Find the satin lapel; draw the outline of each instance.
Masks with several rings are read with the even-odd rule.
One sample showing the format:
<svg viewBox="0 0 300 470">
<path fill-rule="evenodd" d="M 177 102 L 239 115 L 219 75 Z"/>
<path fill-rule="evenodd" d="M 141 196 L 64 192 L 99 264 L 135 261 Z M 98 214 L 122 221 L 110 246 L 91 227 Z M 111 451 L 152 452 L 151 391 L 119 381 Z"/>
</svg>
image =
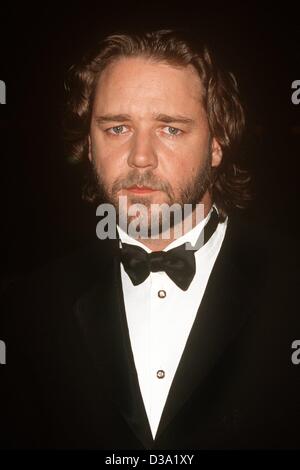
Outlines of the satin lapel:
<svg viewBox="0 0 300 470">
<path fill-rule="evenodd" d="M 99 258 L 99 263 L 103 264 L 101 278 L 85 294 L 80 297 L 75 306 L 75 313 L 87 346 L 98 371 L 100 380 L 104 380 L 101 386 L 108 387 L 108 392 L 132 430 L 145 447 L 149 448 L 153 443 L 152 437 L 140 390 L 131 347 L 125 312 L 120 271 L 119 253 L 116 241 L 107 242 L 108 251 Z"/>
<path fill-rule="evenodd" d="M 220 358 L 231 341 L 235 338 L 246 319 L 251 312 L 251 300 L 259 296 L 257 284 L 259 284 L 258 279 L 262 273 L 253 261 L 260 257 L 257 252 L 253 253 L 250 246 L 238 237 L 235 237 L 235 229 L 228 223 L 226 234 L 219 254 L 214 266 L 183 354 L 174 378 L 162 416 L 156 437 L 157 440 L 189 398 L 196 387 L 200 385 Z"/>
</svg>

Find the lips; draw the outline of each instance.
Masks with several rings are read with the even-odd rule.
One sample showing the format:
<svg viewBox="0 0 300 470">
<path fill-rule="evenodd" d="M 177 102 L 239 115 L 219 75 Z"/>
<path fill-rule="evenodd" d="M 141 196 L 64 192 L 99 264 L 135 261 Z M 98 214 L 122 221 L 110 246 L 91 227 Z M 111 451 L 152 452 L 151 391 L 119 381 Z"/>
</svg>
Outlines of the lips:
<svg viewBox="0 0 300 470">
<path fill-rule="evenodd" d="M 149 187 L 143 186 L 136 186 L 137 185 L 127 188 L 127 191 L 133 192 L 135 193 L 142 194 L 146 193 L 155 192 L 156 190 Z"/>
</svg>

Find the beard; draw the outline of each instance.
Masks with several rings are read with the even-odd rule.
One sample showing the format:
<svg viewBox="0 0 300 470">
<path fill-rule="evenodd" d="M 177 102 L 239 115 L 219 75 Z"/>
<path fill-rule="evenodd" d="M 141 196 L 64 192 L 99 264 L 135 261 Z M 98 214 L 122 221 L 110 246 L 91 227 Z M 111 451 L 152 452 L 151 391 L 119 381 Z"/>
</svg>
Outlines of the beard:
<svg viewBox="0 0 300 470">
<path fill-rule="evenodd" d="M 168 181 L 159 179 L 151 170 L 145 170 L 142 174 L 139 170 L 134 169 L 125 176 L 117 178 L 109 188 L 96 166 L 94 158 L 92 160 L 89 190 L 93 195 L 93 200 L 99 203 L 108 203 L 114 205 L 117 215 L 117 221 L 125 217 L 129 225 L 137 216 L 128 215 L 128 210 L 131 205 L 136 204 L 141 204 L 147 208 L 149 216 L 144 222 L 140 216 L 139 221 L 140 227 L 145 235 L 147 233 L 146 238 L 154 236 L 153 226 L 150 223 L 152 198 L 145 196 L 134 196 L 130 195 L 130 202 L 125 210 L 126 213 L 120 213 L 118 192 L 123 189 L 127 189 L 133 186 L 143 186 L 162 191 L 167 199 L 159 204 L 167 204 L 169 207 L 175 204 L 178 209 L 169 212 L 168 227 L 173 228 L 176 224 L 177 219 L 183 221 L 185 216 L 184 209 L 185 204 L 189 204 L 193 213 L 207 191 L 211 192 L 213 178 L 213 174 L 211 164 L 211 153 L 208 153 L 203 165 L 198 170 L 191 178 L 178 188 L 176 197 L 172 187 Z M 164 216 L 164 211 L 159 212 L 156 235 L 164 232 L 166 226 Z"/>
</svg>

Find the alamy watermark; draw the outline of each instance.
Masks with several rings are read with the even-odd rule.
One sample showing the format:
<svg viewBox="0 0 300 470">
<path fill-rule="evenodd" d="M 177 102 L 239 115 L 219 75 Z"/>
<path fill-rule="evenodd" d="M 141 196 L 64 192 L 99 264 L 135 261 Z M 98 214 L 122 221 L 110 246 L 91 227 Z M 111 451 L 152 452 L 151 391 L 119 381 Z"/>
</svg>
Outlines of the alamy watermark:
<svg viewBox="0 0 300 470">
<path fill-rule="evenodd" d="M 291 360 L 294 365 L 299 365 L 300 363 L 300 340 L 294 340 L 291 346 L 292 349 L 294 349 L 296 350 L 292 353 Z"/>
<path fill-rule="evenodd" d="M 177 203 L 170 205 L 165 203 L 159 204 L 147 204 L 136 203 L 128 205 L 127 196 L 119 196 L 118 209 L 112 204 L 108 203 L 100 204 L 97 208 L 96 215 L 103 217 L 98 223 L 96 227 L 96 233 L 98 238 L 102 240 L 107 238 L 112 239 L 117 239 L 117 225 L 131 237 L 137 239 L 170 239 L 171 230 L 172 228 L 172 239 L 177 239 L 190 230 L 204 219 L 204 204 L 199 203 L 195 205 L 189 204 L 181 205 Z M 192 250 L 200 248 L 204 242 L 204 234 L 202 230 L 195 245 L 187 244 L 185 249 Z"/>
<path fill-rule="evenodd" d="M 0 80 L 0 104 L 6 104 L 6 86 L 4 81 Z"/>
<path fill-rule="evenodd" d="M 300 102 L 300 80 L 294 80 L 292 83 L 291 88 L 296 91 L 292 92 L 291 100 L 294 105 L 298 105 Z"/>
<path fill-rule="evenodd" d="M 0 340 L 0 365 L 5 365 L 6 363 L 6 345 L 4 341 Z"/>
</svg>

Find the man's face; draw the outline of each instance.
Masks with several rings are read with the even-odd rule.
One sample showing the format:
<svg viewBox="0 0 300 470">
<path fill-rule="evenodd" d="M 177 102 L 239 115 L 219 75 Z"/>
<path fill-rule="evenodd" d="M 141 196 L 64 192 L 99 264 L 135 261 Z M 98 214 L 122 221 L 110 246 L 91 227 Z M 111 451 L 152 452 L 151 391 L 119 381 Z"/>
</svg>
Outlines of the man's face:
<svg viewBox="0 0 300 470">
<path fill-rule="evenodd" d="M 101 190 L 107 201 L 118 207 L 119 196 L 127 196 L 128 204 L 143 203 L 151 212 L 150 204 L 193 204 L 204 202 L 209 203 L 209 194 L 208 190 L 211 178 L 211 167 L 219 165 L 222 157 L 221 149 L 215 139 L 211 139 L 206 114 L 201 102 L 202 84 L 196 71 L 192 66 L 178 67 L 137 57 L 119 59 L 110 65 L 102 72 L 96 90 L 91 122 L 89 141 L 90 146 L 89 157 L 94 167 Z"/>
</svg>

